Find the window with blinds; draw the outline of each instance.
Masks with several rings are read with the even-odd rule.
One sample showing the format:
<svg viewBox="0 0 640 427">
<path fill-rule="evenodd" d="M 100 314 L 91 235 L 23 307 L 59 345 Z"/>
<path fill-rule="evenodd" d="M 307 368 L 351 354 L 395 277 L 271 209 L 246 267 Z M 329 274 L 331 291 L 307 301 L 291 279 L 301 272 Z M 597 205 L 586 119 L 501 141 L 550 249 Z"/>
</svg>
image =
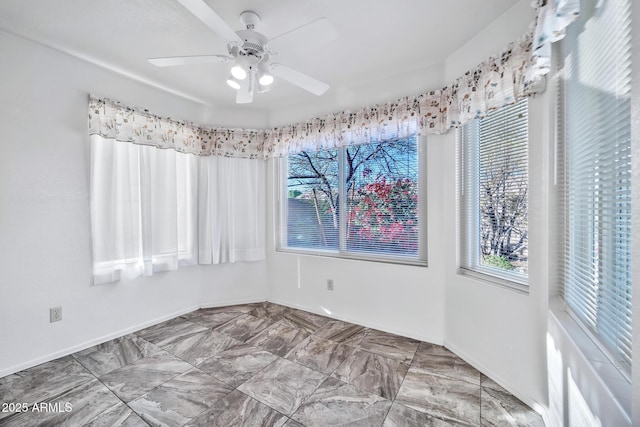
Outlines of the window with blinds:
<svg viewBox="0 0 640 427">
<path fill-rule="evenodd" d="M 343 257 L 420 264 L 426 264 L 426 227 L 424 201 L 424 184 L 418 146 L 417 137 L 347 146 L 339 149 L 297 153 L 289 156 L 286 162 L 286 176 L 283 176 L 285 193 L 280 204 L 279 249 Z"/>
<path fill-rule="evenodd" d="M 492 280 L 497 278 L 517 288 L 527 284 L 528 254 L 528 119 L 527 100 L 523 99 L 517 103 L 494 111 L 484 118 L 474 120 L 463 127 L 460 140 L 461 177 L 460 184 L 461 267 L 463 272 L 481 275 Z"/>
<path fill-rule="evenodd" d="M 631 308 L 631 121 L 630 104 L 631 82 L 631 0 L 611 0 L 604 2 L 584 0 L 579 21 L 571 26 L 562 44 L 561 96 L 559 126 L 562 145 L 561 162 L 562 167 L 564 220 L 563 294 L 567 309 L 578 322 L 592 334 L 621 370 L 629 374 L 632 362 L 631 343 L 632 329 Z"/>
</svg>

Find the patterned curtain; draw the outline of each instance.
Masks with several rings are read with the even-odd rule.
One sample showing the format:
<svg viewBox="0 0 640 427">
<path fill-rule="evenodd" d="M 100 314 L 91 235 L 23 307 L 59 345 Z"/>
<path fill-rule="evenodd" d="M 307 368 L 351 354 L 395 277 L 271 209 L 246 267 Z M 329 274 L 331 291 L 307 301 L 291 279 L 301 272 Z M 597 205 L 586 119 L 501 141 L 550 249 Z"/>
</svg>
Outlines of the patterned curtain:
<svg viewBox="0 0 640 427">
<path fill-rule="evenodd" d="M 100 99 L 90 95 L 89 104 L 89 135 L 99 135 L 104 138 L 144 145 L 154 146 L 158 148 L 172 148 L 179 152 L 194 154 L 202 156 L 216 156 L 246 158 L 262 158 L 265 138 L 265 130 L 227 129 L 211 129 L 199 126 L 193 123 L 182 122 L 153 115 L 135 108 L 122 105 L 118 102 L 107 99 Z"/>
</svg>

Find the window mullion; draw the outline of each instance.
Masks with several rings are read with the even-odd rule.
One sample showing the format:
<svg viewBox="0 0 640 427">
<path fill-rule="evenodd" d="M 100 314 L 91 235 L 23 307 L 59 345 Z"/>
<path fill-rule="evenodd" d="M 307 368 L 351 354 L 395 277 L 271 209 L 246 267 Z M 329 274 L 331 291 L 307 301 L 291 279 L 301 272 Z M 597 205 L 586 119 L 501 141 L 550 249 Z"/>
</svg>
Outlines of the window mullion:
<svg viewBox="0 0 640 427">
<path fill-rule="evenodd" d="M 347 251 L 346 214 L 347 210 L 346 189 L 346 185 L 345 181 L 346 177 L 345 169 L 346 165 L 346 147 L 339 148 L 339 189 L 338 208 L 339 214 L 338 218 L 339 224 L 339 250 L 342 254 Z"/>
</svg>

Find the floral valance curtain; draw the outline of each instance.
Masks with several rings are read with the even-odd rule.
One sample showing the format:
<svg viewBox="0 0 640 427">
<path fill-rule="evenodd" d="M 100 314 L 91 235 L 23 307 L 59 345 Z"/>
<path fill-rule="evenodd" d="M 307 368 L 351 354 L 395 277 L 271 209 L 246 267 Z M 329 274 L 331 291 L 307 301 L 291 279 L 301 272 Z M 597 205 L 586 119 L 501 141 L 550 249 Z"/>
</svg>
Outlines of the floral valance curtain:
<svg viewBox="0 0 640 427">
<path fill-rule="evenodd" d="M 489 59 L 466 73 L 444 88 L 382 104 L 367 107 L 354 111 L 345 111 L 287 126 L 268 130 L 226 129 L 208 129 L 192 124 L 154 116 L 147 112 L 123 106 L 113 101 L 91 97 L 89 109 L 89 132 L 105 137 L 205 156 L 217 156 L 247 158 L 275 157 L 310 149 L 331 148 L 380 140 L 406 137 L 417 133 L 430 134 L 443 134 L 453 127 L 458 127 L 476 118 L 485 116 L 489 111 L 514 103 L 524 97 L 539 93 L 545 89 L 544 76 L 550 70 L 551 44 L 564 36 L 564 30 L 579 15 L 579 0 L 540 0 L 535 3 L 537 14 L 534 29 L 510 45 L 498 55 Z"/>
<path fill-rule="evenodd" d="M 115 101 L 90 96 L 89 103 L 89 131 L 91 135 L 97 134 L 105 138 L 160 148 L 170 148 L 176 151 L 204 156 L 215 156 L 249 158 L 262 158 L 265 139 L 265 130 L 227 129 L 213 129 L 202 127 L 192 123 L 178 121 L 153 115 L 148 112 L 125 106 Z"/>
</svg>

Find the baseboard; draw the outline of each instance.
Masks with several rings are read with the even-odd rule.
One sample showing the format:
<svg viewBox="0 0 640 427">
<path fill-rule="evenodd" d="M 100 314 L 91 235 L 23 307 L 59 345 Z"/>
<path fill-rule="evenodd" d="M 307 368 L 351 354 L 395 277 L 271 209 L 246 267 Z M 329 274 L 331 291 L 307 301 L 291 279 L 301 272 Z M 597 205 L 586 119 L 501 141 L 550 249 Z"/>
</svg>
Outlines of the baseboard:
<svg viewBox="0 0 640 427">
<path fill-rule="evenodd" d="M 455 346 L 445 342 L 444 346 L 484 375 L 488 377 L 531 408 L 542 416 L 545 426 L 551 426 L 548 412 L 546 407 L 528 396 L 526 396 L 521 393 L 511 384 L 498 375 L 491 372 L 488 368 L 460 349 Z"/>
<path fill-rule="evenodd" d="M 228 306 L 232 305 L 247 304 L 263 302 L 267 301 L 266 295 L 263 297 L 254 298 L 236 299 L 217 301 L 215 303 L 205 304 L 201 304 L 200 308 L 211 308 Z"/>
<path fill-rule="evenodd" d="M 431 337 L 423 336 L 396 329 L 389 328 L 383 325 L 370 322 L 364 322 L 359 319 L 346 316 L 341 316 L 321 311 L 305 306 L 273 298 L 268 298 L 267 301 L 277 304 L 306 311 L 335 319 L 382 331 L 389 333 L 406 337 L 438 345 L 443 345 L 442 340 L 434 339 Z"/>
<path fill-rule="evenodd" d="M 190 312 L 198 309 L 198 306 L 192 306 L 152 320 L 141 323 L 131 327 L 96 338 L 68 348 L 15 365 L 0 371 L 0 378 L 59 358 L 64 357 L 91 347 L 108 341 L 143 329 Z"/>
</svg>

